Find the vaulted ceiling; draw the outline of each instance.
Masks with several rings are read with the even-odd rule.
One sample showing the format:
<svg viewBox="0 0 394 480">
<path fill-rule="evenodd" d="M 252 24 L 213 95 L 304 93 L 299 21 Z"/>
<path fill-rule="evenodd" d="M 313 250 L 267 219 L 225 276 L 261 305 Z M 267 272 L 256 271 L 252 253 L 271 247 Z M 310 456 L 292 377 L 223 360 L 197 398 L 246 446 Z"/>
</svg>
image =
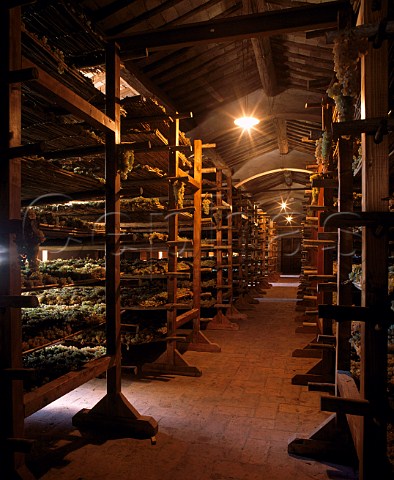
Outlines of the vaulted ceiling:
<svg viewBox="0 0 394 480">
<path fill-rule="evenodd" d="M 307 164 L 314 163 L 314 141 L 308 141 L 310 131 L 321 129 L 321 99 L 333 78 L 333 47 L 325 42 L 324 30 L 336 28 L 337 15 L 344 2 L 274 0 L 119 0 L 45 1 L 41 0 L 24 12 L 31 32 L 39 34 L 47 30 L 48 42 L 65 53 L 65 63 L 97 73 L 103 61 L 102 39 L 116 39 L 120 47 L 123 64 L 122 77 L 132 91 L 158 99 L 169 111 L 192 112 L 192 117 L 181 121 L 181 128 L 191 138 L 201 138 L 204 143 L 215 143 L 217 149 L 206 151 L 208 156 L 232 169 L 235 182 L 244 186 L 265 209 L 274 212 L 280 198 L 292 198 L 295 211 L 302 214 L 303 187 L 308 180 L 306 172 L 295 171 L 289 176 L 285 170 L 303 170 Z M 250 132 L 243 131 L 234 125 L 234 119 L 246 110 L 259 118 L 261 122 Z M 79 18 L 81 29 L 77 30 L 68 17 L 72 14 Z"/>
</svg>

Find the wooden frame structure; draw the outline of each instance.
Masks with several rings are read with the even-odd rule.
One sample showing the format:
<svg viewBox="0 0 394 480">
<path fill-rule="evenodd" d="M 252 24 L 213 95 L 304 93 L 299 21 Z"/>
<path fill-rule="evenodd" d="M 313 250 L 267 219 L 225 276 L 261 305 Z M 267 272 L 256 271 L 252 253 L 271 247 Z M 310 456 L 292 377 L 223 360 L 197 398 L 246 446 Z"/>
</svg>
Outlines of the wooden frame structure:
<svg viewBox="0 0 394 480">
<path fill-rule="evenodd" d="M 321 401 L 322 410 L 335 412 L 308 441 L 299 439 L 289 445 L 289 452 L 323 458 L 339 459 L 351 461 L 353 447 L 358 463 L 360 480 L 372 480 L 376 478 L 390 478 L 392 471 L 387 458 L 387 416 L 389 408 L 387 398 L 387 363 L 388 345 L 387 328 L 393 321 L 388 302 L 388 228 L 394 223 L 393 214 L 388 212 L 389 163 L 387 137 L 382 136 L 378 139 L 366 135 L 369 120 L 373 118 L 386 118 L 388 101 L 388 59 L 387 40 L 383 39 L 377 50 L 369 43 L 367 54 L 361 59 L 361 110 L 365 120 L 332 126 L 338 145 L 339 215 L 324 215 L 319 225 L 338 229 L 337 306 L 319 305 L 318 316 L 324 320 L 333 319 L 337 320 L 335 379 L 335 396 L 322 396 Z M 350 287 L 343 284 L 351 271 L 351 261 L 347 255 L 353 248 L 352 232 L 348 228 L 353 226 L 362 227 L 362 294 L 360 307 L 351 306 L 352 301 Z M 351 166 L 353 154 L 352 141 L 340 135 L 351 136 L 362 132 L 362 213 L 353 214 L 352 193 L 353 177 Z M 361 322 L 361 368 L 359 389 L 350 374 L 350 350 L 348 345 L 351 320 Z M 368 24 L 381 21 L 387 13 L 387 2 L 381 2 L 380 8 L 373 10 L 370 2 L 362 1 L 359 24 Z M 346 430 L 350 432 L 352 447 L 348 448 L 340 441 L 345 438 Z M 324 455 L 319 441 L 331 440 Z"/>
<path fill-rule="evenodd" d="M 120 184 L 117 166 L 117 147 L 120 142 L 119 71 L 120 64 L 117 46 L 113 42 L 107 45 L 107 114 L 103 113 L 80 98 L 48 74 L 26 61 L 22 63 L 21 50 L 21 26 L 20 7 L 9 8 L 5 5 L 1 5 L 2 64 L 4 72 L 17 72 L 22 75 L 14 75 L 15 79 L 10 83 L 11 74 L 3 73 L 0 85 L 4 101 L 1 109 L 2 125 L 1 144 L 3 151 L 8 153 L 6 161 L 2 162 L 0 222 L 3 226 L 0 241 L 5 255 L 0 267 L 0 292 L 2 307 L 0 314 L 1 348 L 1 381 L 4 393 L 1 397 L 2 412 L 7 412 L 1 431 L 1 445 L 0 454 L 4 472 L 7 478 L 33 479 L 24 462 L 24 455 L 32 444 L 23 438 L 24 418 L 103 372 L 107 372 L 107 394 L 92 410 L 79 412 L 73 419 L 74 424 L 88 426 L 101 430 L 125 433 L 130 436 L 145 438 L 153 437 L 157 431 L 157 422 L 151 417 L 142 417 L 122 394 L 120 376 L 120 349 L 119 334 L 120 330 L 119 263 L 120 232 L 119 227 L 119 194 Z M 20 211 L 21 205 L 21 159 L 10 150 L 18 146 L 19 155 L 27 154 L 21 146 L 21 81 L 24 77 L 22 67 L 34 69 L 38 73 L 33 77 L 39 89 L 60 99 L 63 106 L 106 133 L 106 206 L 107 210 L 106 223 L 107 278 L 106 282 L 107 304 L 107 328 L 108 350 L 107 356 L 88 363 L 81 371 L 68 374 L 25 395 L 23 391 L 23 378 L 32 373 L 22 367 L 21 330 L 21 307 L 27 306 L 21 295 L 20 267 L 15 238 L 21 231 Z"/>
</svg>

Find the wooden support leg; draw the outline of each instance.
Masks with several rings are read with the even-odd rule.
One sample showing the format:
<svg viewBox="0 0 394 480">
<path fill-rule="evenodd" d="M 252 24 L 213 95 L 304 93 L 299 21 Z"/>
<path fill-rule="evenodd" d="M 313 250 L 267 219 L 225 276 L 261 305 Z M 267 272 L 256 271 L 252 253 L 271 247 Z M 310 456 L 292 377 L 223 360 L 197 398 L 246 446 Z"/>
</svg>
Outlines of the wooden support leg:
<svg viewBox="0 0 394 480">
<path fill-rule="evenodd" d="M 308 438 L 296 438 L 289 442 L 288 447 L 288 454 L 306 457 L 321 461 L 325 461 L 345 465 L 355 466 L 357 463 L 357 456 L 351 438 L 350 434 L 345 422 L 339 427 L 336 415 L 332 415 Z"/>
<path fill-rule="evenodd" d="M 335 383 L 335 349 L 331 346 L 327 346 L 322 348 L 317 348 L 318 351 L 320 351 L 322 356 L 320 361 L 305 374 L 299 374 L 295 375 L 292 379 L 292 384 L 299 385 L 308 385 L 309 382 L 320 383 Z"/>
<path fill-rule="evenodd" d="M 221 347 L 217 344 L 212 342 L 199 330 L 196 334 L 194 334 L 191 341 L 187 343 L 187 350 L 194 351 L 205 352 L 209 352 L 216 353 L 221 351 Z"/>
<path fill-rule="evenodd" d="M 322 357 L 322 351 L 317 349 L 313 348 L 304 347 L 303 349 L 297 349 L 292 352 L 292 357 L 303 358 L 314 358 L 321 359 Z"/>
<path fill-rule="evenodd" d="M 237 323 L 231 322 L 227 316 L 225 315 L 219 310 L 217 314 L 213 317 L 212 321 L 208 323 L 207 328 L 207 329 L 212 330 L 239 330 L 239 326 Z"/>
<path fill-rule="evenodd" d="M 295 333 L 309 333 L 316 334 L 318 333 L 316 325 L 305 325 L 298 327 L 295 329 Z"/>
<path fill-rule="evenodd" d="M 191 376 L 198 377 L 202 375 L 201 370 L 194 366 L 191 366 L 182 356 L 177 349 L 173 349 L 169 357 L 168 351 L 161 355 L 157 361 L 153 363 L 148 363 L 143 366 L 142 370 L 144 374 L 167 374 L 178 375 Z"/>
<path fill-rule="evenodd" d="M 84 409 L 73 416 L 72 421 L 73 425 L 81 429 L 86 428 L 93 429 L 99 432 L 124 437 L 139 438 L 143 439 L 152 437 L 158 432 L 158 424 L 151 416 L 141 416 L 122 393 L 118 393 L 109 393 L 91 409 Z"/>
<path fill-rule="evenodd" d="M 246 320 L 248 315 L 240 313 L 237 308 L 233 305 L 232 305 L 230 309 L 228 311 L 226 316 L 230 321 L 233 320 Z"/>
<path fill-rule="evenodd" d="M 249 302 L 247 300 L 244 295 L 239 296 L 235 302 L 235 304 L 236 308 L 242 310 L 253 310 L 255 309 L 254 305 L 253 305 Z"/>
</svg>

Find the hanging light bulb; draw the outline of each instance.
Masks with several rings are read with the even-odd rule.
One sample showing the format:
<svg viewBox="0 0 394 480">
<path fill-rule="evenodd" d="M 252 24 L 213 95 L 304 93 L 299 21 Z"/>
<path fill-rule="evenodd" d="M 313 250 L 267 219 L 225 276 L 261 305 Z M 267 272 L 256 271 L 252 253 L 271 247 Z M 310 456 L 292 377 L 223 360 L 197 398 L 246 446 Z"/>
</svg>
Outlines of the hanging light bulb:
<svg viewBox="0 0 394 480">
<path fill-rule="evenodd" d="M 248 130 L 259 123 L 260 123 L 260 120 L 254 117 L 248 116 L 244 116 L 234 120 L 234 124 L 244 129 L 244 130 Z"/>
<path fill-rule="evenodd" d="M 287 222 L 287 223 L 291 223 L 293 220 L 293 219 L 292 215 L 289 215 L 285 217 L 285 218 Z"/>
<path fill-rule="evenodd" d="M 282 200 L 280 203 L 280 206 L 281 210 L 286 210 L 288 206 L 287 203 L 287 201 L 286 200 Z"/>
</svg>

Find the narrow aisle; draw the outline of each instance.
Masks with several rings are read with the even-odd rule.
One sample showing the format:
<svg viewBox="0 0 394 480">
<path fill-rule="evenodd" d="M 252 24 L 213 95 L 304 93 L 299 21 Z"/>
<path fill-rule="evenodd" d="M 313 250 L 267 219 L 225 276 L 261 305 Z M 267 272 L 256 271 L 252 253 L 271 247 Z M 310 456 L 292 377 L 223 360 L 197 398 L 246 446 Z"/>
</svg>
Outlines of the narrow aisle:
<svg viewBox="0 0 394 480">
<path fill-rule="evenodd" d="M 71 416 L 82 408 L 92 407 L 105 392 L 105 379 L 95 379 L 27 419 L 27 431 L 42 438 L 36 456 L 31 462 L 32 468 L 42 479 L 49 480 L 138 480 L 259 480 L 356 479 L 351 469 L 292 457 L 287 454 L 287 442 L 296 436 L 309 436 L 328 415 L 319 411 L 319 393 L 307 391 L 306 387 L 290 385 L 293 374 L 304 372 L 317 361 L 290 357 L 295 348 L 303 348 L 312 335 L 295 334 L 294 312 L 297 283 L 297 278 L 281 278 L 248 313 L 248 319 L 240 322 L 240 331 L 207 331 L 207 336 L 223 348 L 220 354 L 188 352 L 184 356 L 191 364 L 202 368 L 203 374 L 201 378 L 183 377 L 152 378 L 135 381 L 124 375 L 124 393 L 142 414 L 153 416 L 159 423 L 159 432 L 156 445 L 151 445 L 149 440 L 120 439 L 99 441 L 83 436 L 71 426 Z"/>
</svg>

